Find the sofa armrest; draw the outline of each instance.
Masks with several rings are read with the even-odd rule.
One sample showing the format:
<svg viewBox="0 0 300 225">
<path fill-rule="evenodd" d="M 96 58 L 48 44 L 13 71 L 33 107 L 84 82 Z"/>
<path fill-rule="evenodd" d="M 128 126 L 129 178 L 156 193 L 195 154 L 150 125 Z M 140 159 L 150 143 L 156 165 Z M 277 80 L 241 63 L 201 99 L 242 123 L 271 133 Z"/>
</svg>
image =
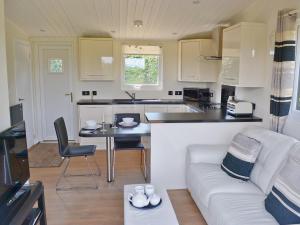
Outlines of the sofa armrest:
<svg viewBox="0 0 300 225">
<path fill-rule="evenodd" d="M 201 145 L 197 144 L 195 145 L 191 145 L 187 147 L 187 164 L 196 163 L 206 163 L 221 164 L 221 163 L 225 156 L 227 152 L 229 146 L 227 145 Z"/>
</svg>

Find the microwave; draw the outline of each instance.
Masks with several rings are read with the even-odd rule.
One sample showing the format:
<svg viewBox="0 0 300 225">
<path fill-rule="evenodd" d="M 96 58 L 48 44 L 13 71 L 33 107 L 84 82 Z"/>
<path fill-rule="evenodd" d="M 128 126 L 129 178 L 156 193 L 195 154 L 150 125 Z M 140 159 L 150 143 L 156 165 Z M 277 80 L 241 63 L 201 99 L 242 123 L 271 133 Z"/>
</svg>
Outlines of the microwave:
<svg viewBox="0 0 300 225">
<path fill-rule="evenodd" d="M 201 103 L 206 103 L 210 102 L 210 93 L 209 88 L 183 88 L 183 99 L 189 101 L 193 101 Z"/>
</svg>

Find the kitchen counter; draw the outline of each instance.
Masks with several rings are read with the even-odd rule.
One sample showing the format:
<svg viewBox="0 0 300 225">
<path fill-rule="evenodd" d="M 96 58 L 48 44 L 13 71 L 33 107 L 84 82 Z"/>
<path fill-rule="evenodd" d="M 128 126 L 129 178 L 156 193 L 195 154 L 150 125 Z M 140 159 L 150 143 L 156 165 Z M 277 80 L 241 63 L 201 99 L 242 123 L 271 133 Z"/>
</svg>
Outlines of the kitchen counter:
<svg viewBox="0 0 300 225">
<path fill-rule="evenodd" d="M 85 100 L 79 100 L 77 103 L 77 105 L 104 105 L 123 104 L 184 104 L 185 102 L 181 99 L 138 99 L 134 100 L 128 99 L 98 99 L 92 100 L 89 99 Z"/>
<path fill-rule="evenodd" d="M 212 110 L 206 110 L 205 112 L 193 113 L 147 113 L 145 114 L 146 118 L 149 123 L 197 123 L 201 122 L 205 123 L 210 122 L 262 122 L 262 119 L 257 117 L 234 117 L 226 114 L 226 111 L 221 109 L 214 109 Z"/>
</svg>

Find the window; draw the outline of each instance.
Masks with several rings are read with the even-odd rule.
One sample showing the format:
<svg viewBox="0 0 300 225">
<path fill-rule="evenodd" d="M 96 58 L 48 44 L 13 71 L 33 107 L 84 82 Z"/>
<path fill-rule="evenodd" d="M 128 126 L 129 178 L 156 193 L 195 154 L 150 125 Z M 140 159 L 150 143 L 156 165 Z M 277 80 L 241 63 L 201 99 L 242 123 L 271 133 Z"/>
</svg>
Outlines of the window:
<svg viewBox="0 0 300 225">
<path fill-rule="evenodd" d="M 140 46 L 124 45 L 122 51 L 123 64 L 122 73 L 122 90 L 162 90 L 162 60 L 161 47 L 157 46 Z"/>
<path fill-rule="evenodd" d="M 300 21 L 297 23 L 299 24 L 298 29 L 298 37 L 296 51 L 296 74 L 294 82 L 294 89 L 293 98 L 292 109 L 291 111 L 294 116 L 296 115 L 296 116 L 300 118 L 300 78 L 299 80 L 300 76 Z"/>
<path fill-rule="evenodd" d="M 63 73 L 63 60 L 61 59 L 49 59 L 48 62 L 48 69 L 49 73 Z"/>
</svg>

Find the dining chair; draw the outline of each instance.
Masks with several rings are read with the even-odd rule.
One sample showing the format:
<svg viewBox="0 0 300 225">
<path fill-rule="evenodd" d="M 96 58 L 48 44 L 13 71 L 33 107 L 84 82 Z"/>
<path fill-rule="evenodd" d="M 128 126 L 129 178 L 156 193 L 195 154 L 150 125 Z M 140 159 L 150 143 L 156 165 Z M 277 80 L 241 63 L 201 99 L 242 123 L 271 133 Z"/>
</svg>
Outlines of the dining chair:
<svg viewBox="0 0 300 225">
<path fill-rule="evenodd" d="M 97 146 L 93 145 L 71 146 L 68 141 L 68 136 L 66 126 L 63 117 L 61 117 L 55 120 L 54 125 L 58 141 L 59 153 L 61 157 L 66 159 L 67 161 L 64 168 L 59 177 L 56 184 L 56 190 L 67 190 L 74 189 L 89 188 L 98 189 L 98 184 L 94 176 L 100 176 L 101 174 L 100 169 L 96 161 L 95 156 L 96 147 Z M 60 187 L 59 185 L 62 179 L 68 177 L 74 177 L 79 176 L 91 177 L 95 186 L 86 186 L 66 187 Z M 88 172 L 83 174 L 67 174 L 67 172 L 71 159 L 75 157 L 83 157 L 85 160 Z M 93 158 L 93 161 L 96 167 L 96 172 L 93 172 L 91 165 L 88 158 Z"/>
<path fill-rule="evenodd" d="M 147 177 L 146 164 L 146 152 L 144 146 L 141 141 L 141 136 L 137 135 L 136 136 L 122 137 L 114 137 L 113 159 L 113 176 L 114 178 L 115 158 L 115 151 L 128 150 L 137 150 L 141 152 L 141 157 L 140 165 L 145 181 Z M 119 113 L 115 114 L 115 123 L 117 127 L 122 127 L 119 123 L 123 121 L 123 118 L 129 117 L 134 119 L 135 120 L 133 121 L 137 123 L 137 127 L 140 123 L 140 114 L 138 113 Z M 130 128 L 123 128 L 126 129 L 132 129 Z"/>
</svg>

